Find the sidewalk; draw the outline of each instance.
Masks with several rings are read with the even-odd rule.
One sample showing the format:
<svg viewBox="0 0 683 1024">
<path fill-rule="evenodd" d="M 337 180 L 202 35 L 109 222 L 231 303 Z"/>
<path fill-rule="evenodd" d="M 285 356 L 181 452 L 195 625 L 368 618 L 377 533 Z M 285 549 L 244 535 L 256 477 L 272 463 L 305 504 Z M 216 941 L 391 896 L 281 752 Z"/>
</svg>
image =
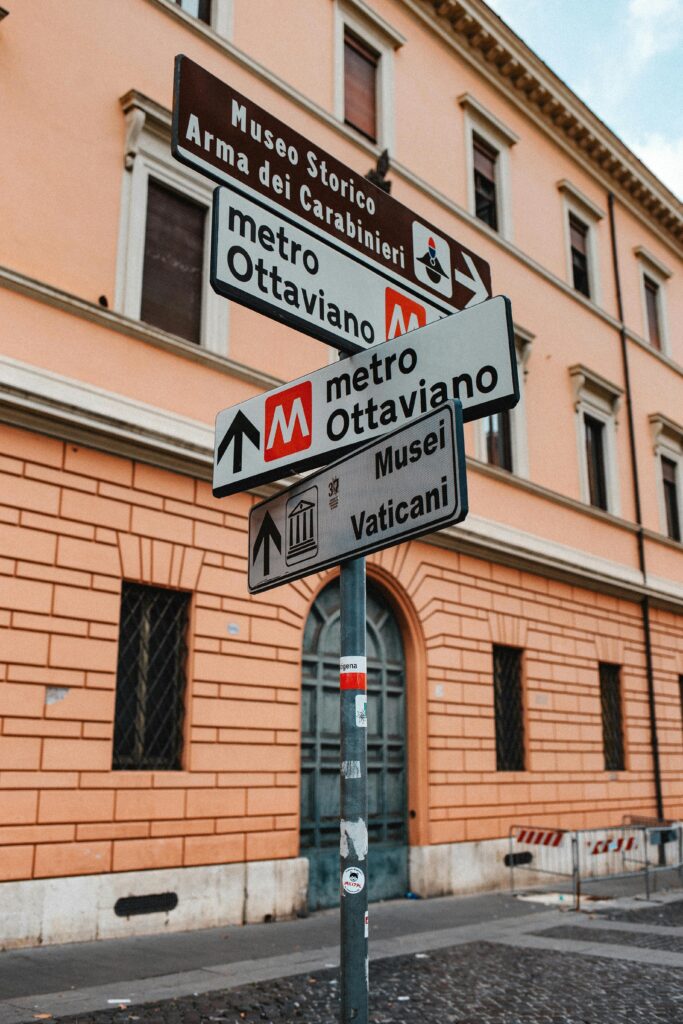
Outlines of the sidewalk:
<svg viewBox="0 0 683 1024">
<path fill-rule="evenodd" d="M 656 895 L 651 902 L 626 896 L 601 915 L 570 912 L 498 893 L 418 901 L 400 900 L 370 906 L 371 985 L 374 1021 L 458 1022 L 462 1024 L 569 1023 L 610 1019 L 611 1024 L 661 1021 L 683 1023 L 683 890 Z M 333 1024 L 339 1016 L 335 1005 L 338 970 L 338 911 L 334 910 L 287 922 L 12 951 L 0 954 L 0 1024 L 76 1015 L 79 1020 L 107 1024 L 146 1020 L 158 1024 L 302 1020 L 311 1024 Z M 602 1016 L 593 1014 L 600 1003 Z"/>
</svg>

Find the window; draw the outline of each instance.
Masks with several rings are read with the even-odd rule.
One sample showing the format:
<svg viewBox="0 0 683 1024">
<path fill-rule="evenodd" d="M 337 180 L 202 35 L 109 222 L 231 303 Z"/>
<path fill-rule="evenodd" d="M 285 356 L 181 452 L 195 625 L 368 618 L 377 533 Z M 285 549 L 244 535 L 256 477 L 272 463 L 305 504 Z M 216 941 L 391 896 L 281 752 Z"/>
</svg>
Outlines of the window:
<svg viewBox="0 0 683 1024">
<path fill-rule="evenodd" d="M 206 209 L 150 178 L 148 182 L 147 210 L 140 319 L 198 344 L 201 336 L 201 312 L 204 268 L 204 241 Z"/>
<path fill-rule="evenodd" d="M 643 328 L 645 338 L 653 349 L 668 354 L 668 343 L 665 293 L 667 280 L 672 276 L 672 272 L 657 257 L 641 246 L 637 246 L 634 250 L 639 262 L 643 316 Z"/>
<path fill-rule="evenodd" d="M 649 340 L 651 345 L 658 350 L 662 349 L 659 316 L 659 285 L 646 275 L 644 275 L 644 286 L 648 333 Z"/>
<path fill-rule="evenodd" d="M 151 100 L 132 90 L 121 99 L 127 127 L 114 307 L 126 316 L 222 355 L 227 354 L 229 303 L 210 288 L 208 270 L 210 258 L 210 216 L 213 187 L 210 182 L 173 160 L 170 151 L 170 115 Z"/>
<path fill-rule="evenodd" d="M 605 771 L 623 771 L 625 767 L 621 699 L 620 666 L 608 663 L 599 663 L 599 672 Z"/>
<path fill-rule="evenodd" d="M 505 410 L 476 421 L 475 444 L 476 457 L 482 461 L 524 477 L 528 477 L 528 458 L 524 393 L 528 362 L 532 345 L 533 335 L 517 326 L 515 332 L 515 342 L 520 398 L 518 403 L 512 410 Z"/>
<path fill-rule="evenodd" d="M 573 288 L 590 298 L 590 289 L 588 271 L 588 246 L 587 242 L 588 226 L 571 214 L 569 220 Z"/>
<path fill-rule="evenodd" d="M 475 134 L 473 142 L 474 179 L 475 201 L 475 213 L 478 219 L 482 220 L 492 228 L 498 231 L 498 224 L 496 190 L 496 172 L 497 152 L 479 137 Z"/>
<path fill-rule="evenodd" d="M 458 101 L 465 111 L 465 120 L 464 124 L 467 160 L 467 174 L 470 212 L 478 219 L 509 239 L 512 233 L 511 205 L 509 199 L 509 151 L 518 140 L 518 136 L 509 129 L 470 94 L 460 95 Z"/>
<path fill-rule="evenodd" d="M 658 498 L 660 515 L 660 530 L 671 539 L 678 542 L 682 540 L 681 525 L 683 521 L 683 496 L 681 492 L 681 475 L 683 471 L 683 427 L 661 414 L 653 414 L 649 418 L 653 441 L 653 447 L 656 460 Z"/>
<path fill-rule="evenodd" d="M 377 138 L 377 89 L 376 84 L 379 55 L 373 51 L 360 40 L 347 30 L 344 36 L 344 115 L 345 123 L 353 127 L 374 142 Z"/>
<path fill-rule="evenodd" d="M 563 197 L 565 222 L 568 277 L 573 289 L 595 303 L 599 303 L 599 283 L 597 249 L 596 244 L 599 222 L 604 216 L 604 211 L 587 196 L 565 178 L 556 183 Z"/>
<path fill-rule="evenodd" d="M 496 767 L 498 771 L 523 771 L 525 766 L 524 759 L 524 743 L 521 670 L 522 656 L 521 650 L 507 646 L 493 645 L 494 702 L 496 747 Z"/>
<path fill-rule="evenodd" d="M 591 416 L 584 414 L 584 423 L 586 454 L 586 461 L 590 504 L 603 510 L 607 510 L 607 485 L 605 469 L 604 443 L 603 439 L 605 424 Z"/>
<path fill-rule="evenodd" d="M 182 592 L 125 582 L 122 587 L 116 694 L 113 757 L 113 768 L 123 770 L 179 770 L 181 765 L 183 708 L 185 688 L 186 636 L 190 594 Z"/>
<path fill-rule="evenodd" d="M 486 437 L 486 457 L 489 464 L 511 471 L 513 467 L 512 458 L 511 423 L 510 410 L 505 410 L 484 418 L 484 426 Z"/>
<path fill-rule="evenodd" d="M 681 537 L 679 510 L 679 499 L 677 475 L 678 468 L 676 462 L 671 459 L 662 456 L 661 461 L 663 489 L 667 531 L 667 535 L 673 540 L 680 541 Z"/>
<path fill-rule="evenodd" d="M 405 43 L 405 38 L 393 26 L 361 0 L 335 0 L 335 113 L 338 118 L 381 149 L 393 150 L 393 65 L 394 51 Z"/>
<path fill-rule="evenodd" d="M 211 23 L 211 12 L 212 0 L 171 0 L 189 15 L 210 25 Z"/>
<path fill-rule="evenodd" d="M 232 35 L 232 28 L 234 0 L 169 0 L 172 12 L 176 10 L 186 16 L 209 27 L 219 35 L 226 39 L 230 39 Z"/>
<path fill-rule="evenodd" d="M 577 430 L 580 491 L 581 500 L 595 508 L 615 514 L 619 513 L 620 505 L 616 453 L 616 437 L 617 421 L 622 389 L 582 365 L 574 365 L 569 370 L 574 390 Z"/>
</svg>

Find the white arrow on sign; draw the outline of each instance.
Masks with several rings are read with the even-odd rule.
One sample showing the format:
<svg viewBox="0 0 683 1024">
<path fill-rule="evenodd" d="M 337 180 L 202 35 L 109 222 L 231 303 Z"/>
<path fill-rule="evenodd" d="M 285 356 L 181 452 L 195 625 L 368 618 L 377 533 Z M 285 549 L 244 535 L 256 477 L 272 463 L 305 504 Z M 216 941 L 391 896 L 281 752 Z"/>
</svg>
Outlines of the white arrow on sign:
<svg viewBox="0 0 683 1024">
<path fill-rule="evenodd" d="M 248 586 L 253 594 L 325 569 L 346 559 L 370 553 L 462 521 L 468 512 L 461 402 L 451 400 L 439 408 L 378 439 L 326 467 L 295 486 L 254 507 L 250 512 Z"/>
<path fill-rule="evenodd" d="M 213 492 L 219 498 L 295 472 L 315 468 L 457 397 L 462 403 L 465 422 L 515 405 L 520 398 L 510 300 L 499 296 L 401 337 L 362 352 L 218 413 L 216 423 Z"/>
<path fill-rule="evenodd" d="M 454 274 L 456 281 L 473 292 L 472 297 L 467 301 L 465 309 L 486 300 L 488 297 L 488 290 L 479 273 L 474 262 L 468 254 L 463 252 L 462 256 L 468 267 L 470 274 L 468 275 L 456 268 Z"/>
</svg>

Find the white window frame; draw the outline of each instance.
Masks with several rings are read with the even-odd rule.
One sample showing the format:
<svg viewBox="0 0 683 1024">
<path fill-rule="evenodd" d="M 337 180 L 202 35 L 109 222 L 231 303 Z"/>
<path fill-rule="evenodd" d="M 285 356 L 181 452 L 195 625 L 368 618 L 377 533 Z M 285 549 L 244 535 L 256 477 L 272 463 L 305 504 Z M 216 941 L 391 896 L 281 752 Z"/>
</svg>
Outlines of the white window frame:
<svg viewBox="0 0 683 1024">
<path fill-rule="evenodd" d="M 523 328 L 515 327 L 515 344 L 520 396 L 517 405 L 509 411 L 511 436 L 512 474 L 525 479 L 529 479 L 528 442 L 525 397 L 525 379 L 528 373 L 528 363 L 534 336 Z M 488 464 L 486 436 L 486 417 L 476 420 L 475 447 L 476 457 L 482 462 Z"/>
<path fill-rule="evenodd" d="M 358 136 L 381 150 L 387 149 L 391 153 L 394 147 L 394 52 L 405 43 L 406 39 L 362 0 L 336 0 L 334 15 L 334 114 L 343 124 L 345 119 L 344 37 L 346 28 L 379 54 L 376 83 L 376 111 L 377 139 L 374 144 L 362 136 Z M 347 126 L 353 132 L 353 126 Z"/>
<path fill-rule="evenodd" d="M 570 182 L 566 178 L 557 182 L 557 186 L 562 194 L 565 238 L 565 256 L 568 282 L 574 292 L 585 299 L 586 297 L 574 287 L 571 247 L 570 214 L 586 226 L 587 230 L 586 240 L 587 244 L 588 276 L 590 294 L 587 300 L 596 305 L 601 305 L 601 283 L 599 270 L 597 228 L 600 221 L 606 213 Z"/>
<path fill-rule="evenodd" d="M 187 20 L 192 28 L 199 27 L 212 30 L 226 40 L 232 40 L 234 17 L 234 0 L 211 0 L 211 16 L 210 25 L 200 20 L 194 15 L 185 10 L 172 0 L 152 0 L 183 20 Z"/>
<path fill-rule="evenodd" d="M 512 146 L 519 142 L 519 137 L 469 93 L 458 96 L 458 101 L 464 112 L 465 153 L 466 157 L 466 176 L 468 191 L 468 209 L 472 216 L 476 218 L 476 203 L 474 177 L 474 135 L 478 136 L 496 152 L 495 171 L 496 206 L 498 229 L 488 229 L 510 241 L 513 237 L 513 225 L 510 178 L 510 153 Z M 483 225 L 483 221 L 477 221 Z"/>
<path fill-rule="evenodd" d="M 603 449 L 607 506 L 606 511 L 613 515 L 620 515 L 621 504 L 618 469 L 616 436 L 619 410 L 623 389 L 581 365 L 574 365 L 569 370 L 574 391 L 574 405 L 576 416 L 576 435 L 579 471 L 580 499 L 596 512 L 604 511 L 591 504 L 586 449 L 585 416 L 589 416 L 603 424 Z"/>
<path fill-rule="evenodd" d="M 643 329 L 643 336 L 655 352 L 660 350 L 663 355 L 670 355 L 669 335 L 667 317 L 666 286 L 667 281 L 672 275 L 672 271 L 651 253 L 641 245 L 634 249 L 638 262 Z M 657 313 L 660 333 L 661 349 L 657 350 L 654 346 L 650 337 L 645 284 L 646 277 L 653 281 L 658 287 L 657 296 Z"/>
<path fill-rule="evenodd" d="M 135 91 L 130 91 L 121 101 L 126 119 L 125 169 L 123 175 L 116 282 L 114 305 L 117 311 L 133 319 L 140 319 L 146 224 L 148 185 L 150 177 L 203 206 L 206 210 L 202 288 L 200 347 L 220 355 L 228 355 L 229 302 L 214 292 L 209 283 L 211 236 L 211 214 L 213 186 L 208 180 L 172 159 L 170 147 L 170 114 L 161 107 Z"/>
<path fill-rule="evenodd" d="M 679 523 L 683 530 L 683 426 L 679 425 L 662 414 L 652 414 L 649 419 L 653 442 L 653 450 L 656 460 L 656 480 L 658 505 L 660 525 L 660 531 L 664 536 L 668 537 L 662 465 L 662 457 L 667 458 L 676 465 L 676 483 Z"/>
</svg>

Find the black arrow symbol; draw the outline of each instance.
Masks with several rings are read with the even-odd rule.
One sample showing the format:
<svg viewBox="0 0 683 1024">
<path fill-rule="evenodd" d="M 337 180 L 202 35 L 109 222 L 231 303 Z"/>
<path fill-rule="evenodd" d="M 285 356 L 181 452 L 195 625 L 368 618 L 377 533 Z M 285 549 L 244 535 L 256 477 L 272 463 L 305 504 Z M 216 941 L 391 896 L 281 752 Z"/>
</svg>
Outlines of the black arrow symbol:
<svg viewBox="0 0 683 1024">
<path fill-rule="evenodd" d="M 264 555 L 263 562 L 264 576 L 270 575 L 270 541 L 272 540 L 276 547 L 278 552 L 281 552 L 281 535 L 274 522 L 269 512 L 266 512 L 259 529 L 254 546 L 252 554 L 252 562 L 255 563 L 257 556 L 262 545 Z"/>
<path fill-rule="evenodd" d="M 235 416 L 217 449 L 217 464 L 221 459 L 231 442 L 234 441 L 233 452 L 233 473 L 239 473 L 242 468 L 242 450 L 244 437 L 251 441 L 258 449 L 260 445 L 260 432 L 240 409 Z"/>
</svg>

